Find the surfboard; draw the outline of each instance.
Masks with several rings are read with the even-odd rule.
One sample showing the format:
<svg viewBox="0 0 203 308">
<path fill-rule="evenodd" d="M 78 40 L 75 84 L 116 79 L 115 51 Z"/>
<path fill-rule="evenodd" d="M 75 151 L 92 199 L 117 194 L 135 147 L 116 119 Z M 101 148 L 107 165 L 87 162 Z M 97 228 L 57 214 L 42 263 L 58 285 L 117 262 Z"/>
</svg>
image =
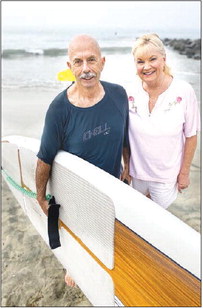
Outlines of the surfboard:
<svg viewBox="0 0 203 308">
<path fill-rule="evenodd" d="M 53 163 L 51 176 L 47 188 L 47 194 L 54 195 L 57 203 L 61 204 L 59 218 L 59 231 L 61 246 L 52 251 L 61 264 L 69 271 L 74 280 L 94 306 L 200 306 L 201 247 L 200 234 L 172 214 L 124 183 L 102 170 L 74 155 L 63 151 L 59 151 Z M 26 214 L 47 245 L 49 245 L 47 226 L 47 219 L 36 200 L 35 187 L 35 172 L 40 141 L 36 139 L 20 136 L 9 136 L 3 138 L 2 147 L 2 172 L 6 182 Z"/>
</svg>

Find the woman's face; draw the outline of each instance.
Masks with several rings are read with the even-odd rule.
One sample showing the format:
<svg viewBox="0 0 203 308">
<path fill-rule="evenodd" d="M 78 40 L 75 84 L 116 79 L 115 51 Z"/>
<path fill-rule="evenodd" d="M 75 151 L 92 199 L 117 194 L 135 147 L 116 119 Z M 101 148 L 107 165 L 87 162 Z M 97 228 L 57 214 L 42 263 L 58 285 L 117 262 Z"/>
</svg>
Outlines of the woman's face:
<svg viewBox="0 0 203 308">
<path fill-rule="evenodd" d="M 164 74 L 165 58 L 155 47 L 151 47 L 147 46 L 147 48 L 145 47 L 138 49 L 135 54 L 134 59 L 136 65 L 137 71 L 138 76 L 145 82 L 147 83 L 152 82 L 158 82 L 162 79 Z"/>
</svg>

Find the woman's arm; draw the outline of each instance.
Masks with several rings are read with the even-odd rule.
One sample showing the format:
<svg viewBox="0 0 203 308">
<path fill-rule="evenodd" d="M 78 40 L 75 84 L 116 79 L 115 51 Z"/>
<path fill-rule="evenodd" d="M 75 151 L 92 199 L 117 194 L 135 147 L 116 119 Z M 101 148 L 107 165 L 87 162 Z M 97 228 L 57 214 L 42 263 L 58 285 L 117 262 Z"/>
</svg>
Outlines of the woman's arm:
<svg viewBox="0 0 203 308">
<path fill-rule="evenodd" d="M 179 193 L 181 190 L 186 188 L 189 186 L 190 182 L 189 176 L 191 164 L 193 159 L 197 144 L 197 135 L 191 137 L 187 137 L 185 143 L 183 160 L 181 168 L 177 179 Z"/>
</svg>

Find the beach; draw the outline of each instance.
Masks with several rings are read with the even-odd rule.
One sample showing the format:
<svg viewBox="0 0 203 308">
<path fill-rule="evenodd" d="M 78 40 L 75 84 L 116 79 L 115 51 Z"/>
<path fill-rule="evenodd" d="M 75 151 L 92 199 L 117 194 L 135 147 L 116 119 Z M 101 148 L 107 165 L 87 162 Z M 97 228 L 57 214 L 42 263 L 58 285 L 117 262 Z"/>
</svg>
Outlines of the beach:
<svg viewBox="0 0 203 308">
<path fill-rule="evenodd" d="M 68 287 L 64 282 L 65 271 L 43 240 L 39 235 L 13 196 L 5 183 L 3 181 L 3 190 L 2 199 L 3 203 L 2 216 L 3 225 L 2 230 L 2 257 L 3 261 L 2 268 L 2 301 L 1 305 L 11 307 L 20 306 L 33 307 L 49 306 L 53 307 L 60 306 L 91 306 L 91 304 L 78 287 L 74 288 Z"/>
<path fill-rule="evenodd" d="M 67 287 L 64 282 L 64 269 L 47 246 L 34 228 L 3 180 L 2 187 L 2 259 L 3 263 L 2 280 L 2 306 L 47 306 L 51 307 L 60 306 L 91 306 L 91 304 L 78 287 L 76 288 Z M 57 93 L 57 89 L 53 90 L 35 89 L 18 89 L 13 91 L 7 90 L 3 90 L 3 127 L 4 135 L 10 135 L 17 134 L 36 138 L 40 138 L 41 131 L 43 127 L 44 114 L 48 106 Z M 191 184 L 189 188 L 179 195 L 176 201 L 170 206 L 168 210 L 200 233 L 200 138 L 199 136 L 198 145 L 192 165 L 191 172 Z"/>
<path fill-rule="evenodd" d="M 64 269 L 33 227 L 7 186 L 3 180 L 2 187 L 2 258 L 3 265 L 2 272 L 2 306 L 43 306 L 49 307 L 64 306 L 92 306 L 79 288 L 67 287 L 64 282 Z M 21 135 L 40 139 L 43 127 L 45 114 L 50 103 L 60 91 L 67 87 L 68 83 L 61 83 L 56 80 L 56 72 L 65 69 L 65 57 L 60 55 L 54 57 L 33 54 L 29 56 L 15 55 L 12 59 L 5 58 L 3 62 L 2 121 L 2 136 Z M 192 164 L 190 177 L 191 181 L 190 187 L 182 192 L 168 210 L 191 227 L 200 233 L 200 210 L 201 206 L 200 165 L 201 140 L 199 134 L 197 149 Z M 125 55 L 122 49 L 112 48 L 106 55 L 106 65 L 102 75 L 102 80 L 118 83 L 127 88 L 135 71 L 132 56 L 128 51 Z M 175 72 L 176 76 L 189 82 L 193 87 L 200 103 L 200 61 L 188 58 L 168 48 L 169 61 Z"/>
</svg>

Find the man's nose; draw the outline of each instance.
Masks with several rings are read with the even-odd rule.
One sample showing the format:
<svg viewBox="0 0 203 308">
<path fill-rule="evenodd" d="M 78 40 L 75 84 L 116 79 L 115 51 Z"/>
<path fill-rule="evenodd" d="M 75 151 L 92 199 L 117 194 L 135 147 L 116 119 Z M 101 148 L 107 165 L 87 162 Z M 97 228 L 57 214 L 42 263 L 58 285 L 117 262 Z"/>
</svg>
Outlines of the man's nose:
<svg viewBox="0 0 203 308">
<path fill-rule="evenodd" d="M 90 70 L 88 64 L 88 63 L 85 59 L 83 62 L 83 68 L 82 66 L 83 72 L 89 72 Z"/>
</svg>

